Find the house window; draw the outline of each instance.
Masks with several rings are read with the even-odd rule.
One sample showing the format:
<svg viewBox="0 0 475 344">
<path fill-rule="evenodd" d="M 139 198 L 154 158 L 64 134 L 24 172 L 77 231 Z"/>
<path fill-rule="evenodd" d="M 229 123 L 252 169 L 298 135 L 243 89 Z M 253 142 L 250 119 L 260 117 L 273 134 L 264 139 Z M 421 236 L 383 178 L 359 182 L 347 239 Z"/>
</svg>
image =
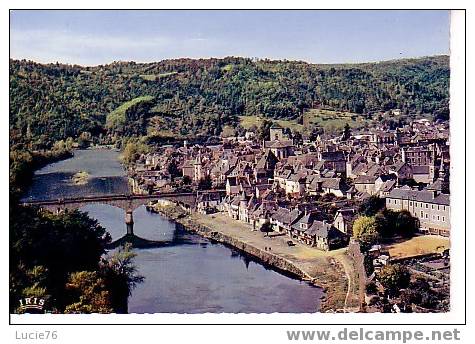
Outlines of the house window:
<svg viewBox="0 0 475 344">
<path fill-rule="evenodd" d="M 425 217 L 427 220 L 428 218 L 428 214 L 426 212 Z"/>
<path fill-rule="evenodd" d="M 445 221 L 445 217 L 443 215 L 442 220 L 444 223 Z"/>
<path fill-rule="evenodd" d="M 420 212 L 420 217 L 423 218 L 423 211 Z"/>
<path fill-rule="evenodd" d="M 412 206 L 413 204 L 412 200 L 410 203 L 409 201 L 409 205 Z"/>
<path fill-rule="evenodd" d="M 440 221 L 440 216 L 438 214 L 437 218 L 437 221 Z"/>
<path fill-rule="evenodd" d="M 433 208 L 431 209 L 434 209 L 434 205 L 430 206 Z"/>
<path fill-rule="evenodd" d="M 428 204 L 426 204 L 426 210 L 428 208 Z"/>
</svg>

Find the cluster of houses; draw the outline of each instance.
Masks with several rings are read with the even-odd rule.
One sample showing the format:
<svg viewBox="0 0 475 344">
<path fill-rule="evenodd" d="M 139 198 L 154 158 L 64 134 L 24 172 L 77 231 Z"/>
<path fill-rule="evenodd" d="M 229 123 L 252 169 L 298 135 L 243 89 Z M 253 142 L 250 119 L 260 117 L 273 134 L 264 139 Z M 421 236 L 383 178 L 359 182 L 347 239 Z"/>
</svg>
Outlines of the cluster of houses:
<svg viewBox="0 0 475 344">
<path fill-rule="evenodd" d="M 232 219 L 248 223 L 256 230 L 266 227 L 314 247 L 327 250 L 344 245 L 350 235 L 358 204 L 371 196 L 377 196 L 385 199 L 387 208 L 398 210 L 406 209 L 419 218 L 421 232 L 448 236 L 450 231 L 449 173 L 450 167 L 448 124 L 416 121 L 409 125 L 393 130 L 382 128 L 352 133 L 350 137 L 323 135 L 318 136 L 315 141 L 305 140 L 296 143 L 281 126 L 273 125 L 269 131 L 269 140 L 258 141 L 253 133 L 248 132 L 245 136 L 226 138 L 221 144 L 212 146 L 189 146 L 185 143 L 182 147 L 162 146 L 155 152 L 142 156 L 131 173 L 131 181 L 135 192 L 148 193 L 170 191 L 185 187 L 195 190 L 203 185 L 224 192 L 201 194 L 196 206 L 198 211 L 205 213 L 220 211 Z"/>
</svg>

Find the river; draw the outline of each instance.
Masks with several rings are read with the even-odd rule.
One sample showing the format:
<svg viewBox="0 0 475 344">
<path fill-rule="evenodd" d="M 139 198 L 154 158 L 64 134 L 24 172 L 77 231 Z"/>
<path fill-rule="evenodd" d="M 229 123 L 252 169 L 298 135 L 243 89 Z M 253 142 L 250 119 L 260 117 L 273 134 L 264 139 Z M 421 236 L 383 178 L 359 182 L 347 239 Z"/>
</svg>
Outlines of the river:
<svg viewBox="0 0 475 344">
<path fill-rule="evenodd" d="M 134 211 L 134 233 L 138 236 L 150 240 L 167 242 L 166 247 L 134 249 L 137 255 L 135 261 L 139 274 L 145 277 L 144 281 L 135 288 L 129 298 L 129 313 L 271 313 L 275 312 L 292 313 L 316 312 L 319 308 L 322 289 L 282 274 L 264 266 L 247 255 L 231 248 L 186 231 L 181 226 L 166 219 L 160 215 L 148 212 L 143 205 Z M 76 151 L 74 157 L 63 161 L 51 164 L 36 172 L 30 189 L 25 196 L 24 200 L 42 200 L 51 198 L 121 193 L 127 192 L 127 182 L 124 171 L 118 160 L 118 152 L 104 149 Z M 111 234 L 113 240 L 120 238 L 126 233 L 123 210 L 112 206 L 95 204 L 86 206 L 81 209 L 100 222 Z M 70 178 L 78 171 L 86 171 L 89 175 L 89 182 L 85 185 L 75 185 Z"/>
</svg>

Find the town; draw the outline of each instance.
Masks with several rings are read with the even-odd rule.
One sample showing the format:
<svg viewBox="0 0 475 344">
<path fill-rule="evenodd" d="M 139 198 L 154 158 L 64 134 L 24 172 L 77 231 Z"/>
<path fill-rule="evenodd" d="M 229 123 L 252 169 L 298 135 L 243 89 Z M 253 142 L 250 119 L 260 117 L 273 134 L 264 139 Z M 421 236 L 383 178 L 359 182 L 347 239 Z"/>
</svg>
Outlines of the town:
<svg viewBox="0 0 475 344">
<path fill-rule="evenodd" d="M 218 144 L 189 144 L 185 141 L 182 146 L 163 145 L 146 154 L 142 154 L 129 169 L 129 181 L 135 194 L 152 194 L 164 192 L 210 190 L 199 194 L 195 204 L 180 204 L 186 211 L 223 219 L 229 224 L 246 224 L 249 231 L 261 232 L 268 237 L 278 237 L 289 246 L 303 245 L 319 251 L 352 250 L 351 246 L 357 244 L 364 267 L 365 301 L 368 310 L 381 311 L 385 307 L 394 312 L 407 311 L 407 304 L 413 304 L 409 311 L 447 311 L 448 300 L 438 302 L 448 296 L 449 280 L 448 276 L 450 223 L 449 179 L 450 175 L 449 127 L 447 122 L 422 119 L 393 129 L 383 124 L 374 128 L 354 130 L 347 125 L 341 133 L 332 135 L 321 132 L 308 138 L 270 121 L 264 121 L 258 130 L 265 132 L 265 137 L 250 129 L 241 136 L 226 137 Z M 382 272 L 399 273 L 400 285 L 394 286 L 384 285 Z M 412 262 L 404 271 L 395 271 L 396 262 Z M 392 257 L 387 247 L 398 247 L 403 253 Z M 422 302 L 420 298 L 421 288 L 429 294 Z M 380 303 L 378 295 L 384 295 L 386 304 Z M 430 238 L 426 241 L 411 242 L 420 238 Z M 425 263 L 423 271 L 415 269 Z"/>
</svg>

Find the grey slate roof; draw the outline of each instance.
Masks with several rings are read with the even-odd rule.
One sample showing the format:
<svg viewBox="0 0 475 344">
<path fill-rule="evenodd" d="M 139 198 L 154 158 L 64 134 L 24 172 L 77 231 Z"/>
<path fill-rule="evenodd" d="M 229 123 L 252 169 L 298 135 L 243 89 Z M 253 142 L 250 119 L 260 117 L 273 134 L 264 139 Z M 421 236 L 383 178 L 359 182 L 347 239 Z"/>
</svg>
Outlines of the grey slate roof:
<svg viewBox="0 0 475 344">
<path fill-rule="evenodd" d="M 310 227 L 309 229 L 304 232 L 308 235 L 313 236 L 330 239 L 335 238 L 341 235 L 341 233 L 330 224 L 322 221 L 314 221 Z"/>
<path fill-rule="evenodd" d="M 346 161 L 344 153 L 341 151 L 336 151 L 334 152 L 323 152 L 321 153 L 322 157 L 322 160 L 329 161 Z"/>
<path fill-rule="evenodd" d="M 434 193 L 430 191 L 422 190 L 413 190 L 409 188 L 404 187 L 402 188 L 397 188 L 392 190 L 386 198 L 403 199 L 407 199 L 415 201 L 443 205 L 450 205 L 450 195 L 446 194 L 439 194 L 434 197 Z"/>
<path fill-rule="evenodd" d="M 355 184 L 374 184 L 374 183 L 378 177 L 374 176 L 360 175 L 354 181 Z"/>
</svg>

